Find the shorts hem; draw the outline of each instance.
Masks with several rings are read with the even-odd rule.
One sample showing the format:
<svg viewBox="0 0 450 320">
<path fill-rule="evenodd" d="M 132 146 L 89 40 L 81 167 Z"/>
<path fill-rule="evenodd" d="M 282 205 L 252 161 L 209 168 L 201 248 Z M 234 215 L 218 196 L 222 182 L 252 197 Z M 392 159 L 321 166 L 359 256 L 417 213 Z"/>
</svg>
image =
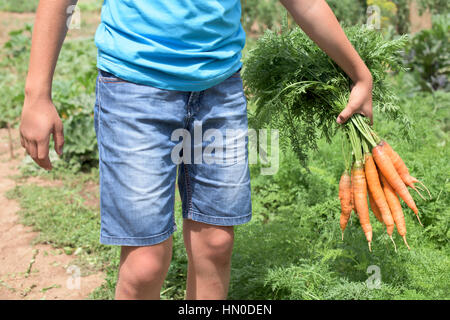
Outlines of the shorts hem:
<svg viewBox="0 0 450 320">
<path fill-rule="evenodd" d="M 168 239 L 177 229 L 175 224 L 172 229 L 163 233 L 159 234 L 155 236 L 143 237 L 119 237 L 107 236 L 100 234 L 100 243 L 106 245 L 134 246 L 149 246 L 157 244 L 162 242 Z"/>
<path fill-rule="evenodd" d="M 244 224 L 250 221 L 252 216 L 251 212 L 243 216 L 233 217 L 219 217 L 206 215 L 199 212 L 191 209 L 189 213 L 185 212 L 183 214 L 183 219 L 187 219 L 208 224 L 220 226 L 232 226 L 237 225 Z"/>
</svg>

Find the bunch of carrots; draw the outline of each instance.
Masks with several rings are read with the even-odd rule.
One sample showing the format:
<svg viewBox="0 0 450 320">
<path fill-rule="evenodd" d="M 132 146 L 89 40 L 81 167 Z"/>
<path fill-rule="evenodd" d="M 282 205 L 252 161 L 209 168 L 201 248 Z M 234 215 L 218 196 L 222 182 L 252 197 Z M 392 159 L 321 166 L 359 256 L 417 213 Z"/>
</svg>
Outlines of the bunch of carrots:
<svg viewBox="0 0 450 320">
<path fill-rule="evenodd" d="M 400 198 L 412 209 L 421 225 L 418 209 L 408 189 L 408 186 L 418 193 L 421 198 L 425 199 L 419 190 L 426 191 L 431 199 L 431 194 L 424 184 L 417 179 L 411 176 L 407 167 L 401 158 L 386 141 L 381 140 L 361 115 L 354 115 L 344 128 L 351 145 L 351 152 L 346 152 L 344 147 L 344 157 L 346 164 L 346 169 L 340 178 L 339 189 L 339 197 L 341 205 L 340 227 L 342 231 L 342 239 L 352 211 L 357 214 L 371 252 L 372 232 L 369 216 L 369 205 L 378 221 L 385 225 L 387 233 L 392 241 L 396 251 L 396 246 L 392 236 L 395 225 L 399 234 L 403 239 L 406 246 L 410 249 L 406 239 L 406 226 Z"/>
</svg>

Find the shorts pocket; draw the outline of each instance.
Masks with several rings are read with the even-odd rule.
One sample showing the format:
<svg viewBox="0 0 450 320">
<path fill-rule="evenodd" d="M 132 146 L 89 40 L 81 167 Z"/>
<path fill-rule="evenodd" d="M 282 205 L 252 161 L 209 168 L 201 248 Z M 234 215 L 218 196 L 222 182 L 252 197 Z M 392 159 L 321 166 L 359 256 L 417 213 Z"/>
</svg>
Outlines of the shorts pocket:
<svg viewBox="0 0 450 320">
<path fill-rule="evenodd" d="M 239 78 L 241 75 L 241 69 L 243 68 L 241 68 L 230 77 L 235 78 Z"/>
<path fill-rule="evenodd" d="M 98 78 L 100 82 L 107 83 L 123 83 L 127 82 L 127 81 L 120 78 L 111 73 L 108 72 L 100 69 L 98 69 Z"/>
</svg>

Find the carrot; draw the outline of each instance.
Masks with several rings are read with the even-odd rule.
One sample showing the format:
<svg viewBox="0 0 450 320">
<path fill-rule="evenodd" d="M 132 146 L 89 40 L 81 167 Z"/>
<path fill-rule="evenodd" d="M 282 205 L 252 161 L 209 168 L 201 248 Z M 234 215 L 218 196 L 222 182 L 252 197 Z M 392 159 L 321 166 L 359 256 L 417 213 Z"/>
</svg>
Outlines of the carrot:
<svg viewBox="0 0 450 320">
<path fill-rule="evenodd" d="M 431 195 L 427 187 L 420 181 L 414 177 L 410 176 L 409 170 L 401 158 L 386 141 L 381 141 L 382 148 L 384 149 L 390 158 L 394 166 L 404 183 L 411 188 L 417 192 L 421 198 L 425 200 L 423 196 L 417 189 L 414 183 L 418 183 L 424 187 L 428 194 L 431 200 Z"/>
<path fill-rule="evenodd" d="M 397 230 L 399 234 L 403 239 L 408 249 L 410 248 L 406 240 L 406 226 L 404 217 L 403 213 L 399 199 L 396 195 L 394 190 L 387 180 L 384 175 L 380 175 L 382 185 L 386 198 L 388 204 L 392 214 L 392 216 L 397 227 Z"/>
<path fill-rule="evenodd" d="M 376 204 L 372 195 L 372 193 L 370 190 L 370 188 L 368 188 L 369 204 L 372 211 L 374 215 L 379 222 L 384 223 L 382 219 L 381 212 L 377 205 Z"/>
<path fill-rule="evenodd" d="M 366 153 L 365 158 L 365 171 L 369 192 L 370 190 L 369 196 L 372 195 L 376 207 L 380 210 L 381 216 L 386 227 L 388 235 L 392 238 L 392 234 L 394 229 L 394 222 L 380 182 L 380 180 L 378 172 L 372 156 L 370 153 Z"/>
<path fill-rule="evenodd" d="M 341 205 L 340 227 L 342 231 L 342 239 L 343 241 L 344 231 L 347 225 L 352 210 L 351 195 L 352 197 L 351 188 L 351 178 L 346 169 L 340 178 L 339 187 L 339 197 Z"/>
<path fill-rule="evenodd" d="M 362 165 L 354 165 L 352 170 L 354 202 L 355 206 L 360 222 L 362 228 L 368 242 L 370 252 L 371 250 L 372 232 L 372 228 L 370 223 L 369 212 L 367 201 L 367 187 L 365 175 Z"/>
<path fill-rule="evenodd" d="M 358 214 L 355 207 L 354 194 L 354 183 L 353 179 L 354 181 L 353 175 L 351 175 L 351 199 L 352 209 L 358 217 Z"/>
<path fill-rule="evenodd" d="M 405 202 L 413 211 L 418 219 L 420 224 L 422 225 L 418 216 L 418 210 L 416 205 L 405 184 L 397 172 L 390 158 L 384 150 L 380 144 L 375 147 L 372 150 L 373 157 L 379 170 L 386 179 L 390 185 L 395 191 Z"/>
<path fill-rule="evenodd" d="M 369 201 L 369 203 L 372 210 L 376 218 L 382 223 L 384 223 L 383 217 L 380 210 L 377 205 L 373 198 L 372 193 L 368 187 Z M 397 252 L 397 250 L 395 242 L 392 237 L 392 235 L 394 227 L 394 222 L 389 209 L 387 202 L 386 203 L 386 204 L 388 211 L 389 216 L 388 221 L 392 221 L 392 225 L 388 228 L 386 226 L 389 237 L 391 240 L 394 246 L 395 252 Z M 384 197 L 384 194 L 382 190 L 383 195 Z"/>
</svg>

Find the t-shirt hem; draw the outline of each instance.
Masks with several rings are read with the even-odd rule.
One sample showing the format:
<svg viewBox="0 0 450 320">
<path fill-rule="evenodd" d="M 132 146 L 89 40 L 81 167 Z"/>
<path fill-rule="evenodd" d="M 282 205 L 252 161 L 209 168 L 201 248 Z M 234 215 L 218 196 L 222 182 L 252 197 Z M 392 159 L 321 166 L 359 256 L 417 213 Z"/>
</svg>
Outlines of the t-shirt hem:
<svg viewBox="0 0 450 320">
<path fill-rule="evenodd" d="M 120 65 L 104 58 L 99 54 L 97 58 L 97 68 L 113 74 L 119 78 L 123 79 L 123 80 L 138 84 L 145 85 L 167 90 L 180 91 L 202 91 L 212 87 L 222 82 L 239 70 L 242 66 L 242 62 L 240 61 L 230 69 L 218 76 L 204 81 L 200 81 L 196 83 L 189 83 L 188 79 L 185 84 L 179 85 L 171 84 L 168 82 L 159 81 L 155 79 L 151 79 L 150 76 L 146 75 L 138 70 L 131 69 L 123 65 Z M 139 77 L 132 77 L 133 73 L 139 75 Z"/>
</svg>

